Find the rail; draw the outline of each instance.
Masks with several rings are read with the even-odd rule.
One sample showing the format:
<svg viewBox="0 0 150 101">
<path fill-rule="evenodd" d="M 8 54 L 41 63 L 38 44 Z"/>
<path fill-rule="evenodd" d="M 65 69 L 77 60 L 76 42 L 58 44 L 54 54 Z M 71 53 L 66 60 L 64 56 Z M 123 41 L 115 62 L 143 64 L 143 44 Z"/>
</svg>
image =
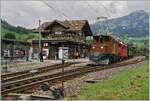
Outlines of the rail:
<svg viewBox="0 0 150 101">
<path fill-rule="evenodd" d="M 41 74 L 45 72 L 51 71 L 52 70 L 59 69 L 63 67 L 66 67 L 74 63 L 70 63 L 68 62 L 64 64 L 57 64 L 49 66 L 37 68 L 37 69 L 30 70 L 19 72 L 12 73 L 4 75 L 2 75 L 2 81 L 0 82 L 4 83 L 10 81 L 12 81 L 24 78 L 33 76 Z"/>
<path fill-rule="evenodd" d="M 25 90 L 32 88 L 33 86 L 37 86 L 43 83 L 44 82 L 50 82 L 50 81 L 52 82 L 57 81 L 62 79 L 67 80 L 72 78 L 72 77 L 74 78 L 78 76 L 83 75 L 86 73 L 107 69 L 114 68 L 127 65 L 132 64 L 134 64 L 142 61 L 145 59 L 135 59 L 137 60 L 126 62 L 121 62 L 117 63 L 107 66 L 99 67 L 101 66 L 90 67 L 92 66 L 87 66 L 80 68 L 70 70 L 66 71 L 63 74 L 62 72 L 50 75 L 45 75 L 37 77 L 29 78 L 23 80 L 11 82 L 4 84 L 2 84 L 2 95 L 4 95 L 10 92 L 24 91 Z M 3 85 L 8 85 L 6 86 Z"/>
</svg>

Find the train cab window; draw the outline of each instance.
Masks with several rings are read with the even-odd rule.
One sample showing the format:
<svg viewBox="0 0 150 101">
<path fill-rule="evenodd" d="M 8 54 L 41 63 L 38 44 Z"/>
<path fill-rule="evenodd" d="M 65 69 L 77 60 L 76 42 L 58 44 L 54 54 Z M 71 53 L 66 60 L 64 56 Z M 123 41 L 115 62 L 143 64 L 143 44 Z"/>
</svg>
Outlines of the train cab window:
<svg viewBox="0 0 150 101">
<path fill-rule="evenodd" d="M 94 40 L 95 42 L 99 42 L 99 37 L 98 36 L 94 36 Z"/>
<path fill-rule="evenodd" d="M 103 43 L 103 37 L 101 37 L 100 40 L 101 43 Z"/>
<path fill-rule="evenodd" d="M 105 37 L 104 38 L 104 42 L 109 42 L 110 40 L 111 39 L 107 36 Z"/>
<path fill-rule="evenodd" d="M 94 41 L 97 42 L 104 43 L 105 42 L 109 42 L 110 41 L 110 37 L 106 36 L 94 36 Z"/>
<path fill-rule="evenodd" d="M 102 36 L 101 38 L 100 36 L 100 43 L 109 42 L 110 41 L 110 37 L 106 36 Z"/>
</svg>

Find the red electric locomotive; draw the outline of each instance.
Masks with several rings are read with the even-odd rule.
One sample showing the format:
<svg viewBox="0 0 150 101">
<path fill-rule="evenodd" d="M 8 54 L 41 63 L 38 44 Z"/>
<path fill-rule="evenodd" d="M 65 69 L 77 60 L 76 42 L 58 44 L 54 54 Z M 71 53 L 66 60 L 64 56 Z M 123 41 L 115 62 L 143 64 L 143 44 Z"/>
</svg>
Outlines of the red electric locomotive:
<svg viewBox="0 0 150 101">
<path fill-rule="evenodd" d="M 114 62 L 120 61 L 126 58 L 127 56 L 127 45 L 125 44 L 121 41 L 117 40 L 110 36 L 104 35 L 100 35 L 98 36 L 93 36 L 93 41 L 91 45 L 90 54 L 90 59 L 91 63 L 90 64 L 94 65 L 105 64 L 116 63 Z"/>
</svg>

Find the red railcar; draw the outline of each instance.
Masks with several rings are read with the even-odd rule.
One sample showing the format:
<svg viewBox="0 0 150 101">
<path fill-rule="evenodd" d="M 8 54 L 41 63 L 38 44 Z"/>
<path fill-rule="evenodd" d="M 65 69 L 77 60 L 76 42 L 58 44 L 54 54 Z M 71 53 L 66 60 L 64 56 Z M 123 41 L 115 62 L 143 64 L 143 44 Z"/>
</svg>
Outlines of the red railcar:
<svg viewBox="0 0 150 101">
<path fill-rule="evenodd" d="M 119 51 L 118 55 L 121 60 L 126 58 L 128 56 L 127 53 L 127 45 L 120 41 L 119 43 L 118 41 L 118 51 L 119 49 L 118 53 Z"/>
</svg>

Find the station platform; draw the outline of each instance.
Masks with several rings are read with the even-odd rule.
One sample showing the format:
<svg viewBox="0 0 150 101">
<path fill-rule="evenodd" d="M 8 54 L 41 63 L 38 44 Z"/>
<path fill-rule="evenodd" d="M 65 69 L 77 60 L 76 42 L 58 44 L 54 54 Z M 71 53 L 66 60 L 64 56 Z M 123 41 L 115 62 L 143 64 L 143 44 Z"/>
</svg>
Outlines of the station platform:
<svg viewBox="0 0 150 101">
<path fill-rule="evenodd" d="M 35 69 L 40 67 L 49 66 L 56 64 L 58 64 L 62 63 L 62 60 L 45 60 L 42 62 L 41 62 L 38 60 L 33 60 L 29 62 L 22 61 L 24 62 L 19 62 L 15 61 L 14 63 L 8 64 L 3 64 L 2 67 L 2 74 L 13 72 L 23 71 L 26 70 L 30 70 Z M 69 59 L 64 61 L 67 62 L 74 62 L 76 65 L 77 66 L 80 64 L 86 64 L 90 61 L 89 60 L 88 58 L 81 58 L 77 59 Z M 3 71 L 3 67 L 4 69 L 7 65 L 7 71 Z"/>
</svg>

